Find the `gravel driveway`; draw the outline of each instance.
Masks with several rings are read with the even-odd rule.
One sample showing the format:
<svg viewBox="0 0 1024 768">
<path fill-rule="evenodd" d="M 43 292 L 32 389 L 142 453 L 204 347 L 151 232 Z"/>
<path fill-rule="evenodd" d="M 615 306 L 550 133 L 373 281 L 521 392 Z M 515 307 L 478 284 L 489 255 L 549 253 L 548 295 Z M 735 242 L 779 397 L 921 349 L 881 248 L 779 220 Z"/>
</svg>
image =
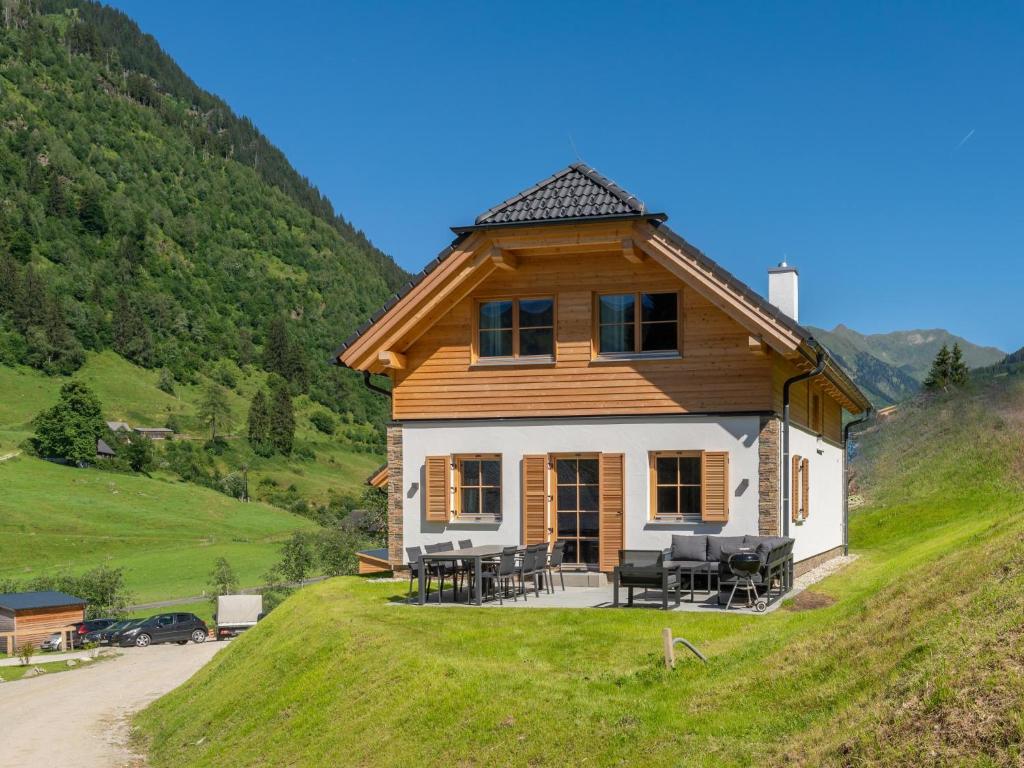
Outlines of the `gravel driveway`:
<svg viewBox="0 0 1024 768">
<path fill-rule="evenodd" d="M 144 760 L 125 747 L 129 731 L 128 716 L 186 681 L 228 643 L 213 641 L 198 645 L 160 645 L 142 649 L 121 649 L 122 656 L 90 667 L 0 684 L 0 766 L 75 766 L 79 768 L 119 768 L 144 765 Z"/>
</svg>

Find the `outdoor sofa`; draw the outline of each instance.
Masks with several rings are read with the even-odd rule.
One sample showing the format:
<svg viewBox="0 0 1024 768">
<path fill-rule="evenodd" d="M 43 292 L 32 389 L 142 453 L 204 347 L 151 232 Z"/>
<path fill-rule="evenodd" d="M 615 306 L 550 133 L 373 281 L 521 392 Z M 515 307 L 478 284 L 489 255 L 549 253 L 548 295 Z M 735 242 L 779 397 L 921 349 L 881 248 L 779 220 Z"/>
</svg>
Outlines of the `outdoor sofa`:
<svg viewBox="0 0 1024 768">
<path fill-rule="evenodd" d="M 770 602 L 789 591 L 792 586 L 793 561 L 792 552 L 794 539 L 786 537 L 758 536 L 673 535 L 671 545 L 663 551 L 665 563 L 679 569 L 681 573 L 689 575 L 692 601 L 694 584 L 703 575 L 708 592 L 712 592 L 711 581 L 715 578 L 718 588 L 718 604 L 726 605 L 737 578 L 729 568 L 728 561 L 729 555 L 742 551 L 755 551 L 762 563 L 758 571 L 752 578 L 759 593 L 766 597 Z"/>
</svg>

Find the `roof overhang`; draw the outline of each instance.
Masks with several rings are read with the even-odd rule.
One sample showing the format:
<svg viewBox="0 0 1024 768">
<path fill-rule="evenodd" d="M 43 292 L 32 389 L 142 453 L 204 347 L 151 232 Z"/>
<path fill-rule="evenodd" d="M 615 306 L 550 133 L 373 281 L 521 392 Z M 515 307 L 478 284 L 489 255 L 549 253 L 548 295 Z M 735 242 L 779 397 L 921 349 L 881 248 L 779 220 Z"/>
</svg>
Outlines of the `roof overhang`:
<svg viewBox="0 0 1024 768">
<path fill-rule="evenodd" d="M 603 216 L 585 216 L 569 218 L 563 218 L 547 221 L 506 222 L 494 224 L 480 224 L 452 227 L 451 232 L 458 234 L 462 234 L 482 230 L 496 230 L 518 228 L 527 228 L 573 224 L 652 220 L 662 222 L 668 219 L 667 213 L 638 214 L 622 214 Z"/>
<path fill-rule="evenodd" d="M 573 254 L 624 249 L 638 250 L 691 287 L 773 350 L 793 362 L 800 371 L 815 367 L 819 354 L 825 355 L 825 387 L 850 411 L 857 414 L 871 407 L 869 401 L 812 334 L 666 226 L 664 214 L 590 217 L 585 220 L 483 225 L 456 229 L 460 235 L 420 274 L 336 351 L 334 362 L 358 370 L 379 373 L 402 366 L 406 349 L 449 310 L 498 269 L 514 267 L 516 255 Z"/>
</svg>

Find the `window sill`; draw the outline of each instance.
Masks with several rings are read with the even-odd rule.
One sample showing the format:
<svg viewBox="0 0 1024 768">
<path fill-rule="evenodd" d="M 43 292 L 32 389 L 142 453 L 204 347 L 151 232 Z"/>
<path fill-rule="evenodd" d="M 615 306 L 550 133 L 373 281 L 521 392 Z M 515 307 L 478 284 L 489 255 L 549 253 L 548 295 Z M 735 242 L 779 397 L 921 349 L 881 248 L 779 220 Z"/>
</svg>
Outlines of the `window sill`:
<svg viewBox="0 0 1024 768">
<path fill-rule="evenodd" d="M 452 525 L 496 525 L 502 523 L 502 517 L 493 515 L 474 515 L 472 516 L 457 516 L 452 518 L 449 524 Z"/>
<path fill-rule="evenodd" d="M 675 518 L 662 517 L 650 519 L 645 523 L 649 526 L 656 526 L 677 527 L 683 525 L 699 525 L 705 523 L 699 518 L 685 518 L 681 517 Z"/>
<path fill-rule="evenodd" d="M 678 351 L 659 352 L 623 353 L 598 355 L 592 358 L 591 362 L 595 364 L 613 364 L 627 362 L 678 360 L 682 359 L 681 355 Z"/>
<path fill-rule="evenodd" d="M 482 358 L 472 363 L 469 367 L 470 370 L 485 368 L 504 367 L 547 366 L 551 366 L 555 364 L 556 360 L 554 356 L 537 356 L 535 357 L 505 358 Z"/>
</svg>

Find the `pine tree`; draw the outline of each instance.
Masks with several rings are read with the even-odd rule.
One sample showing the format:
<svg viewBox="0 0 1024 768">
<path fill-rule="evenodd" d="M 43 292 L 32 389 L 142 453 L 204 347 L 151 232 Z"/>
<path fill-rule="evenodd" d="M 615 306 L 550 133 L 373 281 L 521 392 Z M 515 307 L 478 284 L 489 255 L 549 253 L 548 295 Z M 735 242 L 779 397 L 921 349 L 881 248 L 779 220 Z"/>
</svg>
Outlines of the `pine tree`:
<svg viewBox="0 0 1024 768">
<path fill-rule="evenodd" d="M 269 322 L 263 354 L 263 362 L 265 370 L 279 375 L 287 379 L 288 367 L 290 355 L 290 342 L 285 321 L 281 316 L 276 316 Z"/>
<path fill-rule="evenodd" d="M 198 408 L 198 414 L 202 423 L 210 429 L 211 441 L 216 441 L 219 432 L 227 432 L 231 426 L 231 411 L 225 390 L 216 383 L 210 382 L 205 389 Z"/>
<path fill-rule="evenodd" d="M 957 341 L 953 347 L 950 360 L 949 369 L 949 380 L 952 385 L 958 387 L 963 387 L 968 383 L 969 377 L 969 370 L 966 364 L 963 360 L 962 349 Z"/>
<path fill-rule="evenodd" d="M 248 415 L 247 430 L 248 440 L 252 448 L 257 454 L 265 457 L 274 454 L 274 444 L 271 438 L 271 416 L 268 402 L 263 390 L 257 390 L 251 402 Z"/>
<path fill-rule="evenodd" d="M 51 173 L 49 190 L 47 201 L 47 214 L 54 216 L 62 217 L 68 214 L 68 205 L 63 182 L 59 173 L 55 170 Z"/>
<path fill-rule="evenodd" d="M 88 187 L 83 193 L 80 201 L 78 213 L 80 221 L 85 229 L 93 234 L 101 237 L 106 234 L 108 227 L 106 215 L 103 207 L 99 190 L 94 187 Z"/>
<path fill-rule="evenodd" d="M 945 390 L 948 388 L 951 378 L 951 356 L 947 345 L 943 344 L 936 356 L 933 362 L 929 373 L 924 383 L 925 388 L 932 391 Z"/>
<path fill-rule="evenodd" d="M 273 389 L 270 410 L 270 435 L 274 446 L 281 454 L 290 455 L 293 447 L 295 427 L 295 416 L 291 396 L 287 384 L 281 381 Z"/>
</svg>

